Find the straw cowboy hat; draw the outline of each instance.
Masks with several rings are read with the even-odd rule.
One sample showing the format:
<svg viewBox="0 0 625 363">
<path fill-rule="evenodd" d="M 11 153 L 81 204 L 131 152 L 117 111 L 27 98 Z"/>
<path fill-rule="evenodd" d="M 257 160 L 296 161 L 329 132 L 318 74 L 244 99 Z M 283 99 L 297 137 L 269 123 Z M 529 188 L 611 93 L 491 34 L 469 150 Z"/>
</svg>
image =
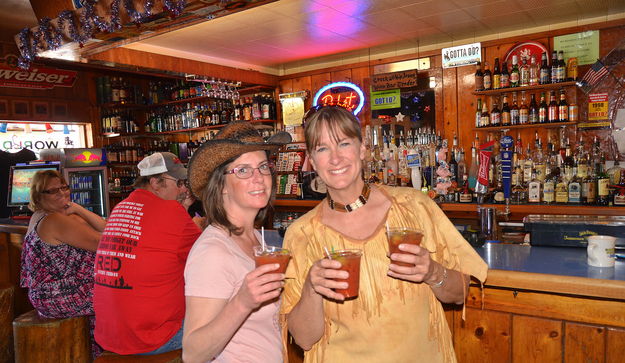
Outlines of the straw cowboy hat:
<svg viewBox="0 0 625 363">
<path fill-rule="evenodd" d="M 195 152 L 190 161 L 188 167 L 188 179 L 190 188 L 192 192 L 196 197 L 200 196 L 202 191 L 207 184 L 210 177 L 213 171 L 224 162 L 248 152 L 264 150 L 272 152 L 287 143 L 291 142 L 291 137 L 289 133 L 285 132 L 278 132 L 265 141 L 255 128 L 248 121 L 230 123 L 221 129 L 214 139 L 207 141 Z"/>
</svg>

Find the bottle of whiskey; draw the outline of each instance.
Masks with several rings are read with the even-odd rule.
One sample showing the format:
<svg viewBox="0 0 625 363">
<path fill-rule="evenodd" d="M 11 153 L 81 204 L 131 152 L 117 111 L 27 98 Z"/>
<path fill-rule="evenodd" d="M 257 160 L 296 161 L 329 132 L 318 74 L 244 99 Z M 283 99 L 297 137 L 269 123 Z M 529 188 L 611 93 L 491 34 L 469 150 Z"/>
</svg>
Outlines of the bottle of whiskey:
<svg viewBox="0 0 625 363">
<path fill-rule="evenodd" d="M 566 179 L 562 174 L 558 177 L 557 182 L 555 188 L 555 202 L 561 204 L 567 204 L 568 202 L 568 184 Z"/>
<path fill-rule="evenodd" d="M 532 173 L 532 178 L 530 182 L 528 184 L 528 202 L 531 203 L 540 203 L 541 201 L 541 184 L 540 180 L 537 179 L 535 173 Z"/>
<path fill-rule="evenodd" d="M 543 184 L 543 203 L 547 204 L 551 204 L 555 202 L 555 187 L 559 174 L 559 168 L 555 167 L 551 168 L 549 174 L 547 175 Z"/>
<path fill-rule="evenodd" d="M 469 203 L 473 202 L 473 195 L 469 187 L 468 179 L 468 175 L 467 174 L 463 174 L 462 179 L 463 179 L 462 184 L 462 188 L 459 197 L 459 202 L 462 203 Z"/>
<path fill-rule="evenodd" d="M 597 193 L 596 204 L 598 205 L 605 206 L 609 205 L 609 176 L 605 173 L 604 168 L 605 158 L 602 154 L 595 166 L 596 173 L 595 177 L 597 186 Z"/>
<path fill-rule="evenodd" d="M 526 202 L 527 198 L 527 190 L 521 181 L 521 177 L 517 178 L 513 184 L 511 191 L 511 202 L 514 204 L 521 204 Z"/>
<path fill-rule="evenodd" d="M 575 174 L 568 184 L 568 203 L 574 204 L 578 204 L 581 203 L 581 197 L 582 185 L 581 180 L 577 174 Z"/>
</svg>

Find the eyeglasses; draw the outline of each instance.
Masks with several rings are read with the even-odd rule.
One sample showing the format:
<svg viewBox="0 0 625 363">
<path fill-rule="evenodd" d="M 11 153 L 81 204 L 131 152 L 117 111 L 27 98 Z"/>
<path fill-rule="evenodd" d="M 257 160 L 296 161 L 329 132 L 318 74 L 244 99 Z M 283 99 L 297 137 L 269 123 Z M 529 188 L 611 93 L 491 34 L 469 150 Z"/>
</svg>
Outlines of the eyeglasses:
<svg viewBox="0 0 625 363">
<path fill-rule="evenodd" d="M 52 195 L 54 195 L 60 192 L 60 191 L 65 192 L 71 189 L 70 188 L 68 185 L 62 185 L 64 186 L 49 189 L 41 191 L 41 193 Z"/>
<path fill-rule="evenodd" d="M 237 178 L 242 179 L 246 179 L 251 177 L 257 168 L 261 175 L 271 175 L 275 170 L 275 165 L 271 163 L 266 163 L 254 168 L 247 166 L 234 168 L 230 170 L 224 172 L 224 175 L 230 174 L 234 174 Z"/>
<path fill-rule="evenodd" d="M 180 188 L 184 186 L 188 187 L 188 183 L 187 179 L 177 179 L 165 177 L 163 175 L 162 179 L 166 179 L 170 180 L 175 181 L 178 188 Z"/>
</svg>

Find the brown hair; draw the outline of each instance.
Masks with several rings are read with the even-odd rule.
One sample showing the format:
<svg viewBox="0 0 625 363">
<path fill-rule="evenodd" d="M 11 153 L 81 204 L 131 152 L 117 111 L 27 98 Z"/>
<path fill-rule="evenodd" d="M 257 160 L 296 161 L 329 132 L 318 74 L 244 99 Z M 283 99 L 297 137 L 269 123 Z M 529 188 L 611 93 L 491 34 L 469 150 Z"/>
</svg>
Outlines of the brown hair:
<svg viewBox="0 0 625 363">
<path fill-rule="evenodd" d="M 167 173 L 159 173 L 161 174 L 157 174 L 145 176 L 139 176 L 134 180 L 133 185 L 132 184 L 133 189 L 145 189 L 149 184 L 151 179 L 154 178 L 158 178 L 160 183 L 164 181 L 163 176 Z"/>
<path fill-rule="evenodd" d="M 59 178 L 62 184 L 67 185 L 67 183 L 63 176 L 59 171 L 55 170 L 41 170 L 36 172 L 32 179 L 31 183 L 30 194 L 30 201 L 28 207 L 33 212 L 43 209 L 41 202 L 42 197 L 44 193 L 42 193 L 45 189 L 50 180 L 55 178 Z"/>
<path fill-rule="evenodd" d="M 201 191 L 200 197 L 206 216 L 205 226 L 213 224 L 224 228 L 228 230 L 230 234 L 239 235 L 243 234 L 243 228 L 235 225 L 229 221 L 226 211 L 224 207 L 223 192 L 225 185 L 226 176 L 224 173 L 227 169 L 228 165 L 235 161 L 240 155 L 226 161 L 215 168 L 210 176 L 206 185 Z M 255 224 L 258 224 L 264 220 L 269 209 L 273 207 L 271 201 L 275 200 L 276 186 L 275 175 L 272 175 L 272 185 L 270 198 L 268 204 L 264 208 L 260 209 L 255 219 Z"/>
<path fill-rule="evenodd" d="M 308 152 L 312 152 L 316 146 L 320 145 L 321 133 L 324 126 L 328 129 L 330 135 L 337 143 L 339 140 L 339 134 L 343 134 L 349 138 L 356 138 L 362 143 L 362 137 L 360 125 L 358 118 L 345 108 L 338 106 L 326 106 L 321 108 L 305 119 L 305 135 L 306 145 Z"/>
</svg>

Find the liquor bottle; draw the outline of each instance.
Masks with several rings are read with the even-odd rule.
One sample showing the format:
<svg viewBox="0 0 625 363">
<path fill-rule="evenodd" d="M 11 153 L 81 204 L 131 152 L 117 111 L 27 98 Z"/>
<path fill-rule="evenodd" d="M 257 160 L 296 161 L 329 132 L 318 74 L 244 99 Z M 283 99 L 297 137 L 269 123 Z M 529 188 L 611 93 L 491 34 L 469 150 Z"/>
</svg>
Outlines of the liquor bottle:
<svg viewBox="0 0 625 363">
<path fill-rule="evenodd" d="M 463 174 L 462 180 L 463 179 L 461 191 L 459 197 L 459 202 L 462 203 L 469 203 L 473 202 L 473 195 L 469 187 L 468 176 L 467 174 Z"/>
<path fill-rule="evenodd" d="M 493 126 L 499 126 L 501 123 L 501 113 L 498 107 L 497 101 L 493 101 L 493 109 L 491 110 L 490 119 L 490 125 Z"/>
<path fill-rule="evenodd" d="M 116 77 L 112 77 L 111 82 L 111 102 L 114 103 L 119 103 L 120 101 L 120 87 L 118 79 Z"/>
<path fill-rule="evenodd" d="M 120 104 L 124 104 L 128 103 L 128 97 L 127 86 L 124 80 L 120 77 L 119 78 L 118 84 L 119 88 L 119 92 L 118 90 L 119 96 L 119 102 Z"/>
<path fill-rule="evenodd" d="M 481 122 L 482 108 L 482 100 L 483 99 L 479 98 L 477 100 L 477 106 L 475 114 L 475 127 L 480 127 L 482 126 Z"/>
<path fill-rule="evenodd" d="M 555 188 L 559 174 L 559 168 L 555 167 L 556 168 L 551 168 L 549 174 L 546 175 L 545 180 L 543 184 L 543 193 L 542 202 L 546 204 L 551 204 L 555 202 Z"/>
<path fill-rule="evenodd" d="M 500 84 L 501 88 L 509 88 L 510 86 L 510 74 L 508 70 L 508 66 L 506 61 L 502 62 L 502 66 Z"/>
<path fill-rule="evenodd" d="M 557 182 L 555 188 L 555 202 L 559 204 L 567 204 L 568 202 L 568 186 L 567 179 L 563 176 L 565 175 L 560 174 L 558 177 Z"/>
<path fill-rule="evenodd" d="M 471 157 L 472 155 L 471 163 L 469 168 L 468 177 L 469 186 L 471 189 L 475 189 L 476 184 L 477 180 L 477 176 L 479 169 L 478 161 L 477 146 L 473 145 L 471 151 Z"/>
<path fill-rule="evenodd" d="M 503 126 L 507 126 L 511 125 L 511 110 L 508 103 L 507 95 L 503 95 L 503 103 L 501 111 L 501 125 Z"/>
<path fill-rule="evenodd" d="M 527 198 L 527 189 L 523 184 L 521 181 L 521 178 L 517 178 L 514 182 L 512 187 L 511 190 L 511 202 L 514 204 L 521 204 L 526 202 Z"/>
<path fill-rule="evenodd" d="M 566 101 L 566 95 L 564 90 L 560 90 L 560 101 L 558 105 L 558 121 L 560 122 L 564 122 L 568 121 L 568 113 L 569 115 L 568 105 Z"/>
<path fill-rule="evenodd" d="M 535 148 L 532 156 L 532 160 L 537 179 L 544 183 L 546 173 L 546 159 L 543 154 L 541 141 L 538 137 L 537 132 L 536 134 Z"/>
<path fill-rule="evenodd" d="M 577 204 L 581 203 L 582 182 L 579 176 L 576 173 L 569 182 L 568 187 L 568 203 Z"/>
<path fill-rule="evenodd" d="M 540 180 L 537 179 L 535 173 L 532 172 L 531 180 L 528 184 L 528 202 L 531 203 L 540 203 L 541 201 L 541 184 Z"/>
<path fill-rule="evenodd" d="M 467 168 L 465 158 L 465 154 L 464 149 L 460 148 L 458 155 L 457 161 L 458 165 L 457 170 L 458 168 L 458 175 L 463 175 L 467 173 Z"/>
<path fill-rule="evenodd" d="M 548 113 L 548 106 L 545 99 L 545 94 L 543 91 L 541 94 L 541 98 L 540 103 L 538 109 L 538 123 L 544 123 L 548 122 L 548 117 L 547 119 Z"/>
<path fill-rule="evenodd" d="M 499 58 L 495 58 L 495 60 L 492 78 L 492 88 L 495 89 L 500 89 L 501 87 L 501 82 L 500 84 L 501 76 L 499 61 Z"/>
<path fill-rule="evenodd" d="M 536 56 L 532 55 L 530 59 L 531 59 L 529 67 L 529 84 L 530 86 L 534 86 L 539 84 L 540 76 L 540 71 L 539 66 L 536 61 Z"/>
<path fill-rule="evenodd" d="M 481 63 L 477 61 L 476 65 L 475 80 L 475 89 L 476 91 L 480 91 L 484 89 L 484 75 L 481 68 Z"/>
<path fill-rule="evenodd" d="M 557 58 L 557 51 L 554 50 L 552 53 L 551 62 L 551 78 L 550 82 L 552 83 L 556 83 L 558 82 L 558 78 L 559 70 L 558 72 L 559 64 Z"/>
<path fill-rule="evenodd" d="M 501 204 L 505 203 L 505 199 L 503 189 L 502 181 L 500 176 L 497 181 L 496 185 L 493 191 L 492 192 L 492 202 L 496 204 Z"/>
<path fill-rule="evenodd" d="M 575 161 L 572 155 L 570 145 L 567 140 L 563 161 L 563 175 L 567 182 L 567 183 L 572 179 L 576 172 L 576 168 Z"/>
<path fill-rule="evenodd" d="M 559 50 L 557 58 L 558 64 L 558 71 L 557 78 L 558 82 L 564 82 L 566 79 L 566 64 L 564 60 L 563 51 Z"/>
<path fill-rule="evenodd" d="M 617 156 L 612 167 L 607 170 L 607 174 L 609 178 L 609 185 L 617 185 L 621 178 L 621 174 L 623 174 L 623 168 L 620 167 L 620 163 Z"/>
<path fill-rule="evenodd" d="M 511 125 L 516 125 L 520 124 L 520 111 L 519 107 L 517 103 L 517 95 L 515 91 L 513 94 L 513 103 L 510 109 L 510 121 Z"/>
<path fill-rule="evenodd" d="M 458 175 L 458 163 L 455 156 L 455 152 L 452 151 L 450 154 L 450 159 L 448 163 L 449 170 L 450 174 L 450 178 L 452 182 L 456 182 L 459 180 Z M 457 142 L 457 139 L 454 140 Z"/>
<path fill-rule="evenodd" d="M 525 124 L 529 123 L 529 110 L 528 106 L 527 108 L 525 91 L 524 90 L 521 94 L 521 104 L 519 110 L 519 124 Z"/>
<path fill-rule="evenodd" d="M 483 127 L 491 126 L 490 115 L 487 108 L 486 102 L 485 101 L 482 105 L 482 110 L 481 115 L 480 126 Z"/>
<path fill-rule="evenodd" d="M 534 124 L 539 122 L 539 111 L 538 106 L 536 102 L 535 96 L 536 95 L 532 94 L 528 111 L 528 121 L 530 124 Z"/>
<path fill-rule="evenodd" d="M 522 63 L 519 70 L 520 79 L 519 84 L 520 82 L 520 86 L 524 87 L 529 85 L 529 66 L 527 63 L 527 59 L 526 57 L 522 57 Z"/>
<path fill-rule="evenodd" d="M 618 183 L 619 184 L 614 185 L 615 189 L 615 191 L 613 197 L 613 206 L 625 207 L 625 173 L 620 174 L 620 179 Z"/>
<path fill-rule="evenodd" d="M 558 120 L 558 105 L 556 101 L 555 91 L 551 91 L 550 94 L 550 102 L 548 106 L 547 121 L 548 122 L 557 122 Z"/>
<path fill-rule="evenodd" d="M 539 74 L 539 83 L 542 84 L 547 84 L 551 83 L 551 75 L 550 68 L 548 64 L 547 52 L 543 52 L 541 56 L 541 64 Z"/>
<path fill-rule="evenodd" d="M 605 206 L 609 205 L 609 176 L 605 173 L 604 168 L 605 158 L 602 154 L 595 166 L 596 171 L 595 176 L 597 187 L 597 191 L 596 204 L 598 205 Z"/>
<path fill-rule="evenodd" d="M 531 156 L 531 152 L 530 145 L 528 144 L 523 165 L 523 179 L 524 183 L 529 184 L 533 177 L 533 162 Z"/>
<path fill-rule="evenodd" d="M 518 59 L 517 55 L 513 55 L 512 62 L 512 68 L 510 74 L 510 87 L 518 87 L 519 85 L 519 79 L 520 79 L 518 63 Z"/>
<path fill-rule="evenodd" d="M 483 84 L 484 90 L 488 90 L 492 89 L 493 84 L 492 83 L 492 74 L 490 70 L 489 65 L 486 61 L 485 64 L 485 69 L 483 75 Z"/>
</svg>

